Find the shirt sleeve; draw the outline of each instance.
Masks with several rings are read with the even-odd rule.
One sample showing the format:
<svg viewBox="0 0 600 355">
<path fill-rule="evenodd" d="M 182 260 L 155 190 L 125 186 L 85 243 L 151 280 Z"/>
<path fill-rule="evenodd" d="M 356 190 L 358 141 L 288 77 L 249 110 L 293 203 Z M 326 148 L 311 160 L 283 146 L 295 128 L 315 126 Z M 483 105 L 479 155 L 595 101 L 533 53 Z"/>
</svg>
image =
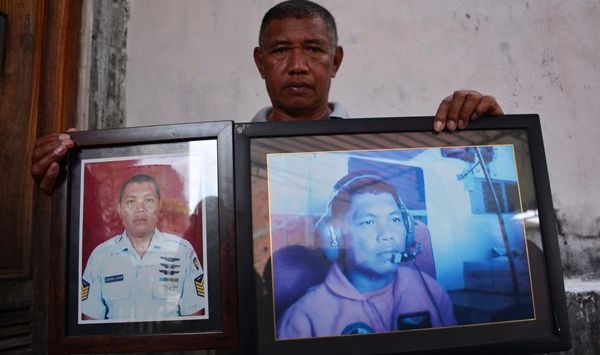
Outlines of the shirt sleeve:
<svg viewBox="0 0 600 355">
<path fill-rule="evenodd" d="M 284 339 L 305 338 L 314 336 L 312 329 L 310 318 L 307 313 L 302 310 L 302 307 L 299 307 L 298 304 L 293 304 L 277 322 L 277 339 Z"/>
<path fill-rule="evenodd" d="M 82 277 L 81 284 L 81 313 L 95 319 L 105 319 L 105 315 L 107 314 L 107 309 L 102 299 L 101 284 L 102 286 L 102 278 L 99 271 L 98 258 L 95 252 L 92 252 Z"/>
<path fill-rule="evenodd" d="M 186 259 L 186 266 L 184 282 L 179 305 L 179 312 L 181 316 L 190 315 L 206 308 L 206 287 L 207 283 L 203 269 L 194 250 L 190 245 L 188 254 Z"/>
</svg>

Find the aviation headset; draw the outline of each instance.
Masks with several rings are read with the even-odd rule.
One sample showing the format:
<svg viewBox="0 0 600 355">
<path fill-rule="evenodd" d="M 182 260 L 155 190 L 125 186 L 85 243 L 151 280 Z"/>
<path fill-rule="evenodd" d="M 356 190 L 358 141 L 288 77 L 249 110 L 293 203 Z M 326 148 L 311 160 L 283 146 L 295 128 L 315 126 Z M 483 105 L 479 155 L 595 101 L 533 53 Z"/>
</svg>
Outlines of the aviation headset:
<svg viewBox="0 0 600 355">
<path fill-rule="evenodd" d="M 374 172 L 368 171 L 358 171 L 347 175 L 341 179 L 335 184 L 327 205 L 325 214 L 319 219 L 315 225 L 315 233 L 320 242 L 321 248 L 324 254 L 329 261 L 334 261 L 339 258 L 340 250 L 340 241 L 342 237 L 341 228 L 341 215 L 346 211 L 339 211 L 350 203 L 350 199 L 354 194 L 367 193 L 388 193 L 392 196 L 399 207 L 406 232 L 406 239 L 405 248 L 411 247 L 415 245 L 414 235 L 415 235 L 414 219 L 407 209 L 400 197 L 395 186 L 390 181 Z M 401 258 L 398 262 L 414 259 L 415 253 L 408 253 L 406 250 L 401 253 Z"/>
</svg>

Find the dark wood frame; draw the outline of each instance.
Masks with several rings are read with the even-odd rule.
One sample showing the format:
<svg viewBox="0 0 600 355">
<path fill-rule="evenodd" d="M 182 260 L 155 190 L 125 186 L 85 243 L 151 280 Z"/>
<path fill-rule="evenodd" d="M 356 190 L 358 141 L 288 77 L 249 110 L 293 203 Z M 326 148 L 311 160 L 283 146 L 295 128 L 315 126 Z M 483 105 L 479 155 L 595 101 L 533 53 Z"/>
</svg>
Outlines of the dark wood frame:
<svg viewBox="0 0 600 355">
<path fill-rule="evenodd" d="M 270 326 L 262 325 L 258 322 L 259 317 L 267 318 L 272 327 L 272 315 L 262 314 L 272 302 L 271 297 L 266 301 L 260 296 L 264 291 L 255 276 L 253 260 L 252 215 L 252 200 L 251 167 L 251 143 L 253 139 L 268 138 L 395 132 L 431 132 L 433 117 L 392 118 L 340 120 L 317 122 L 254 123 L 238 125 L 235 140 L 236 202 L 239 290 L 255 290 L 239 296 L 240 309 L 248 310 L 241 313 L 240 324 L 242 353 L 279 354 L 342 354 L 393 353 L 508 353 L 544 352 L 564 350 L 570 348 L 570 336 L 557 235 L 556 222 L 552 201 L 539 119 L 538 115 L 510 115 L 505 117 L 484 119 L 472 123 L 467 130 L 525 130 L 528 138 L 529 159 L 532 167 L 543 248 L 543 253 L 530 253 L 529 260 L 545 266 L 530 276 L 537 280 L 533 286 L 540 289 L 534 292 L 534 302 L 545 305 L 544 317 L 553 321 L 551 334 L 538 335 L 525 339 L 515 339 L 517 332 L 524 330 L 494 324 L 483 327 L 476 326 L 447 328 L 414 332 L 379 334 L 355 337 L 337 337 L 275 341 Z M 484 332 L 488 340 L 466 342 L 456 339 L 475 339 Z M 533 322 L 537 329 L 545 329 L 539 319 Z M 257 310 L 261 302 L 267 302 L 267 307 L 262 308 L 261 315 Z M 450 133 L 446 132 L 442 135 L 460 135 L 461 132 Z"/>
<path fill-rule="evenodd" d="M 0 73 L 2 73 L 3 64 L 4 58 L 4 47 L 6 34 L 7 20 L 7 16 L 3 13 L 0 12 Z"/>
<path fill-rule="evenodd" d="M 165 333 L 155 334 L 117 335 L 77 335 L 67 334 L 66 327 L 68 319 L 67 298 L 69 268 L 68 251 L 70 234 L 69 219 L 70 192 L 69 163 L 67 167 L 67 176 L 53 194 L 53 214 L 50 249 L 50 298 L 49 321 L 49 349 L 51 353 L 106 352 L 123 351 L 153 351 L 234 348 L 238 346 L 238 324 L 237 289 L 235 273 L 236 263 L 236 252 L 234 234 L 235 223 L 233 212 L 234 205 L 232 152 L 233 136 L 233 122 L 214 122 L 79 132 L 72 135 L 77 145 L 69 155 L 71 161 L 80 149 L 134 145 L 183 142 L 201 139 L 217 139 L 218 179 L 218 282 L 213 283 L 218 286 L 218 297 L 217 330 L 186 332 L 169 332 L 168 326 Z"/>
</svg>

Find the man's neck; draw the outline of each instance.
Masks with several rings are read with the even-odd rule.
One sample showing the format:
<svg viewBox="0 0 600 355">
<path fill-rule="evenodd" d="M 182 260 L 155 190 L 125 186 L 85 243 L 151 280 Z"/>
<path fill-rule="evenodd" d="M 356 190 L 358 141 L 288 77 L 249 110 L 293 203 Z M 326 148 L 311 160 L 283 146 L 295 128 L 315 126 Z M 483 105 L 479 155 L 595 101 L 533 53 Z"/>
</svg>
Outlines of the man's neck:
<svg viewBox="0 0 600 355">
<path fill-rule="evenodd" d="M 384 288 L 394 281 L 395 273 L 380 274 L 374 273 L 368 273 L 356 271 L 351 271 L 344 268 L 342 271 L 353 286 L 361 293 L 369 292 Z"/>
<path fill-rule="evenodd" d="M 126 234 L 137 254 L 142 258 L 143 258 L 147 251 L 150 245 L 154 233 L 147 235 L 132 235 Z"/>
<path fill-rule="evenodd" d="M 289 112 L 284 110 L 280 108 L 274 107 L 268 115 L 267 118 L 268 121 L 287 121 L 310 120 L 323 120 L 328 119 L 332 111 L 328 104 L 323 107 L 317 110 L 310 111 L 304 112 Z"/>
</svg>

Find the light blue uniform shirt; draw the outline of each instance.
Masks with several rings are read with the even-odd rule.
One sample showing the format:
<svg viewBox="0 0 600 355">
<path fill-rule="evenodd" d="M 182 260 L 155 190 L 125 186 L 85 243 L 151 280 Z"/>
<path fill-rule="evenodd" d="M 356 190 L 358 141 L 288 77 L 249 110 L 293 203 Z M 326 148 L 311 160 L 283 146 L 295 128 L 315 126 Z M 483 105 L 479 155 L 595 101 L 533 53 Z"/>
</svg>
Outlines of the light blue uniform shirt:
<svg viewBox="0 0 600 355">
<path fill-rule="evenodd" d="M 110 239 L 95 248 L 89 259 L 83 275 L 81 290 L 81 309 L 82 313 L 95 319 L 142 320 L 164 320 L 192 314 L 206 307 L 205 286 L 204 273 L 193 248 L 189 242 L 182 238 L 155 230 L 149 247 L 143 259 L 137 254 L 125 232 Z"/>
</svg>

